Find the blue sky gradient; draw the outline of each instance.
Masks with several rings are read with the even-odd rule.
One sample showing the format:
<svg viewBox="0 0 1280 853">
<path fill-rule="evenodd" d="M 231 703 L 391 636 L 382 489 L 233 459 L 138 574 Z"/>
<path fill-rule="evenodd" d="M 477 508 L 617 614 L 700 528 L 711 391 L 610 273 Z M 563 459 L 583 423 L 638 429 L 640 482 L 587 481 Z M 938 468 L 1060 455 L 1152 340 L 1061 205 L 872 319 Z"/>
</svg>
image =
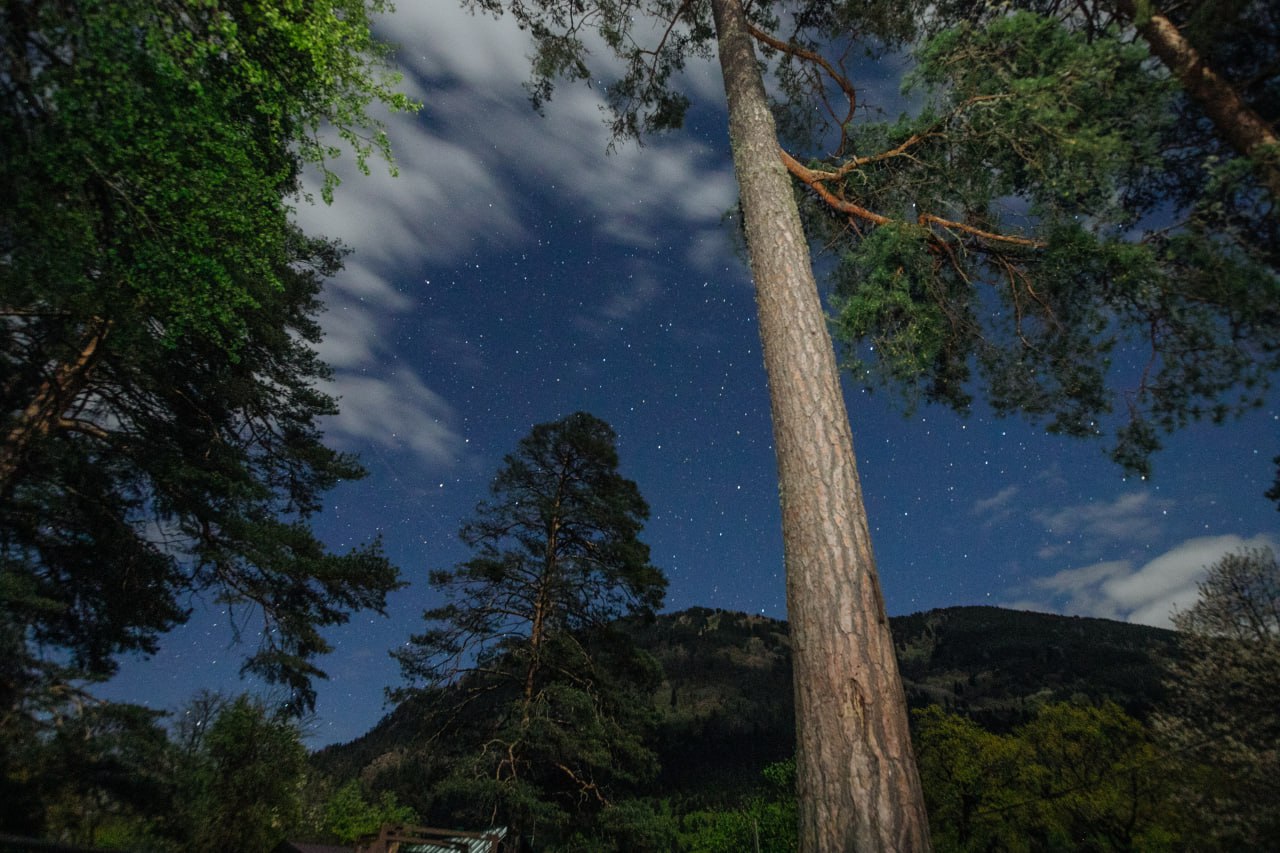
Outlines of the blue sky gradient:
<svg viewBox="0 0 1280 853">
<path fill-rule="evenodd" d="M 316 527 L 331 546 L 343 550 L 378 534 L 411 585 L 392 596 L 387 618 L 363 614 L 334 632 L 309 746 L 348 740 L 369 729 L 386 710 L 382 692 L 399 678 L 388 652 L 421 628 L 421 611 L 436 604 L 426 573 L 469 557 L 455 536 L 506 455 L 532 425 L 586 409 L 617 430 L 623 472 L 636 481 L 653 511 L 643 537 L 670 579 L 668 608 L 719 607 L 785 618 L 780 525 L 767 393 L 750 280 L 726 216 L 736 205 L 717 65 L 698 62 L 685 75 L 698 103 L 686 130 L 608 154 L 599 87 L 563 87 L 541 118 L 530 109 L 523 88 L 530 46 L 510 21 L 469 15 L 447 0 L 408 4 L 381 24 L 383 36 L 399 45 L 406 90 L 426 104 L 419 116 L 387 118 L 400 175 L 346 172 L 332 207 L 299 205 L 297 219 L 309 232 L 339 238 L 354 250 L 345 270 L 327 286 L 323 355 L 333 365 L 344 412 L 327 425 L 333 444 L 359 453 L 371 476 L 332 492 Z M 965 604 L 997 604 L 1166 625 L 1171 607 L 1190 603 L 1202 568 L 1235 547 L 1280 543 L 1277 507 L 1264 499 L 1280 448 L 1280 408 L 1271 404 L 1223 427 L 1196 425 L 1167 442 L 1150 481 L 1129 479 L 1105 457 L 1105 444 L 1048 436 L 1021 421 L 993 419 L 979 407 L 968 419 L 928 406 L 905 418 L 892 394 L 849 387 L 846 396 L 886 601 L 891 615 Z M 103 694 L 172 710 L 200 689 L 256 689 L 237 678 L 243 643 L 256 642 L 255 617 L 194 600 L 195 614 L 151 659 L 130 659 Z M 882 68 L 867 77 L 863 102 L 893 104 L 897 79 Z"/>
</svg>

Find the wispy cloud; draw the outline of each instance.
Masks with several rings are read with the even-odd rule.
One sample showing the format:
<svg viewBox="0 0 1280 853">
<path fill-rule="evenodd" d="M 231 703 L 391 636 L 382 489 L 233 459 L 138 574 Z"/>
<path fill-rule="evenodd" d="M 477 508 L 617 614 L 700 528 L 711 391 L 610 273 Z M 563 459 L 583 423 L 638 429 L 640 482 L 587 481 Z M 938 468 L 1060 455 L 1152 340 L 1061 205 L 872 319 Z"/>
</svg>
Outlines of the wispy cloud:
<svg viewBox="0 0 1280 853">
<path fill-rule="evenodd" d="M 1226 554 L 1244 548 L 1275 547 L 1273 540 L 1264 534 L 1247 539 L 1236 534 L 1189 539 L 1139 566 L 1128 560 L 1107 561 L 1061 571 L 1051 576 L 1035 580 L 1012 591 L 1013 595 L 1006 605 L 1015 608 L 1113 619 L 1170 628 L 1173 610 L 1188 607 L 1198 598 L 1198 584 L 1207 568 Z"/>
<path fill-rule="evenodd" d="M 984 525 L 989 527 L 1007 520 L 1015 514 L 1017 508 L 1013 501 L 1023 492 L 1020 486 L 1010 485 L 1003 488 L 992 496 L 974 501 L 970 508 L 970 514 L 979 517 Z"/>
<path fill-rule="evenodd" d="M 1170 502 L 1155 498 L 1148 492 L 1132 492 L 1118 497 L 1111 501 L 1098 501 L 1032 512 L 1032 517 L 1044 526 L 1045 532 L 1056 540 L 1041 549 L 1038 555 L 1044 560 L 1069 551 L 1091 550 L 1102 551 L 1115 543 L 1140 544 L 1154 541 L 1162 531 L 1164 514 L 1170 506 Z"/>
<path fill-rule="evenodd" d="M 451 404 L 434 389 L 429 364 L 416 373 L 393 351 L 399 319 L 419 309 L 422 300 L 403 287 L 407 269 L 426 264 L 459 264 L 488 250 L 504 251 L 531 241 L 530 218 L 556 205 L 570 206 L 599 239 L 647 251 L 660 250 L 659 235 L 674 222 L 685 228 L 697 253 L 690 265 L 711 263 L 704 243 L 729 247 L 720 219 L 737 197 L 732 172 L 717 149 L 685 134 L 653 139 L 647 147 L 623 146 L 610 157 L 600 87 L 561 86 L 542 120 L 533 120 L 523 84 L 529 74 L 530 38 L 510 20 L 470 14 L 455 4 L 406 3 L 379 24 L 380 34 L 397 45 L 406 91 L 426 105 L 420 115 L 386 118 L 399 176 L 372 162 L 372 175 L 360 175 L 348 155 L 331 164 L 342 178 L 333 206 L 300 204 L 294 218 L 309 233 L 337 238 L 354 250 L 344 271 L 326 286 L 325 340 L 320 353 L 335 369 L 334 392 L 342 397 L 342 414 L 327 425 L 333 440 L 347 447 L 362 441 L 409 450 L 426 466 L 448 465 L 461 445 Z M 581 324 L 589 328 L 628 319 L 660 297 L 660 283 L 610 270 L 611 280 L 598 283 L 602 298 L 584 306 Z M 700 65 L 687 71 L 695 85 L 710 85 L 711 70 Z M 528 209 L 529 187 L 541 190 L 538 211 Z M 599 52 L 607 76 L 607 51 Z"/>
<path fill-rule="evenodd" d="M 1005 487 L 991 497 L 975 501 L 971 508 L 971 512 L 978 515 L 983 515 L 995 510 L 1003 509 L 1021 492 L 1020 486 L 1011 485 Z"/>
<path fill-rule="evenodd" d="M 408 451 L 427 464 L 434 466 L 448 466 L 456 461 L 463 443 L 452 427 L 455 417 L 450 405 L 412 373 L 383 377 L 361 376 L 338 373 L 334 389 L 341 397 L 341 413 L 331 420 L 329 431 L 340 445 L 364 442 L 393 451 Z"/>
</svg>

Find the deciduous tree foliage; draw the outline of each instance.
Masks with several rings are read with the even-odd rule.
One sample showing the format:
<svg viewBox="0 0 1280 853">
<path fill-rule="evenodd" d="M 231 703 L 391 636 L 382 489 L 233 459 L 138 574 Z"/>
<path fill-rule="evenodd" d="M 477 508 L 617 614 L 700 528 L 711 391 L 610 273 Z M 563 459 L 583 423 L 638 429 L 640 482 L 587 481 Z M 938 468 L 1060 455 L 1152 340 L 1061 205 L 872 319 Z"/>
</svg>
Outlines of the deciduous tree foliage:
<svg viewBox="0 0 1280 853">
<path fill-rule="evenodd" d="M 596 839 L 591 850 L 627 829 L 613 826 L 615 797 L 630 782 L 649 777 L 657 770 L 654 756 L 644 743 L 649 692 L 655 685 L 658 666 L 610 626 L 622 615 L 650 615 L 662 604 L 666 577 L 649 562 L 649 548 L 638 537 L 649 510 L 634 482 L 620 475 L 615 432 L 599 418 L 579 412 L 558 421 L 536 425 L 505 460 L 491 486 L 492 499 L 481 504 L 459 534 L 476 555 L 453 569 L 432 572 L 430 583 L 448 597 L 448 604 L 425 612 L 428 628 L 395 653 L 410 681 L 423 685 L 431 754 L 451 765 L 445 780 L 435 788 L 439 798 L 456 802 L 469 817 L 509 825 L 521 836 L 566 840 L 575 834 Z"/>
<path fill-rule="evenodd" d="M 167 851 L 268 851 L 298 826 L 306 763 L 298 722 L 290 710 L 247 696 L 229 697 L 203 692 L 192 699 L 167 732 L 161 721 L 166 714 L 138 706 L 86 698 L 59 706 L 56 717 L 24 744 L 20 763 L 5 762 L 6 773 L 23 775 L 22 796 L 5 799 L 6 831 L 100 849 Z M 21 810 L 22 823 L 10 818 Z"/>
<path fill-rule="evenodd" d="M 1275 698 L 1280 695 L 1280 571 L 1273 551 L 1261 547 L 1227 555 L 1211 567 L 1200 585 L 1200 597 L 1192 607 L 1173 616 L 1184 652 L 1171 668 L 1170 707 L 1157 722 L 1169 745 L 1204 765 L 1204 771 L 1187 777 L 1182 796 L 1216 850 L 1265 848 L 1280 836 L 1280 709 Z"/>
<path fill-rule="evenodd" d="M 154 845 L 161 830 L 174 828 L 166 818 L 179 811 L 178 788 L 172 775 L 168 740 L 157 718 L 163 715 L 137 705 L 93 702 L 83 706 L 58 721 L 49 737 L 28 745 L 30 760 L 22 765 L 31 775 L 28 781 L 38 796 L 31 798 L 41 805 L 28 828 L 35 833 L 86 846 L 97 846 L 116 837 Z"/>
<path fill-rule="evenodd" d="M 218 714 L 207 732 L 197 773 L 199 781 L 193 836 L 195 849 L 206 851 L 238 850 L 247 853 L 267 853 L 288 836 L 301 820 L 301 791 L 306 768 L 306 752 L 294 719 L 247 696 L 237 697 Z"/>
<path fill-rule="evenodd" d="M 353 779 L 334 792 L 325 805 L 323 822 L 325 830 L 345 844 L 351 844 L 368 836 L 376 836 L 383 825 L 411 825 L 419 823 L 413 810 L 398 803 L 395 794 L 386 790 L 373 802 L 366 799 L 359 780 Z"/>
<path fill-rule="evenodd" d="M 766 793 L 754 796 L 735 809 L 695 811 L 682 817 L 679 838 L 680 849 L 692 853 L 737 853 L 742 850 L 758 853 L 793 853 L 797 846 L 796 830 L 797 822 L 795 791 L 795 764 L 793 760 L 771 764 L 762 772 L 767 782 Z"/>
<path fill-rule="evenodd" d="M 288 215 L 307 163 L 321 167 L 326 198 L 337 181 L 323 164 L 339 152 L 320 138 L 321 127 L 335 127 L 362 163 L 387 145 L 366 109 L 374 101 L 407 108 L 382 65 L 385 50 L 370 34 L 370 16 L 384 7 L 381 0 L 320 0 L 283 4 L 261 0 L 218 0 L 179 4 L 139 0 L 11 0 L 0 5 L 0 332 L 0 605 L 17 664 L 4 675 L 4 734 L 25 713 L 33 684 L 112 673 L 118 652 L 154 651 L 158 635 L 186 619 L 192 592 L 234 610 L 241 631 L 262 641 L 245 667 L 289 687 L 301 707 L 312 701 L 317 656 L 329 649 L 319 630 L 363 608 L 379 609 L 399 579 L 375 542 L 335 555 L 306 526 L 325 489 L 363 474 L 354 459 L 323 446 L 319 422 L 337 403 L 317 387 L 329 374 L 315 354 L 320 284 L 341 265 L 338 246 L 300 233 Z M 53 650 L 67 673 L 31 650 Z"/>
<path fill-rule="evenodd" d="M 1026 850 L 1185 850 L 1182 832 L 1186 827 L 1173 800 L 1174 782 L 1181 765 L 1158 749 L 1151 731 L 1110 702 L 1098 706 L 1062 703 L 1042 706 L 1031 720 L 1006 736 L 988 732 L 969 719 L 931 706 L 916 713 L 917 746 L 936 848 L 949 851 Z"/>
</svg>

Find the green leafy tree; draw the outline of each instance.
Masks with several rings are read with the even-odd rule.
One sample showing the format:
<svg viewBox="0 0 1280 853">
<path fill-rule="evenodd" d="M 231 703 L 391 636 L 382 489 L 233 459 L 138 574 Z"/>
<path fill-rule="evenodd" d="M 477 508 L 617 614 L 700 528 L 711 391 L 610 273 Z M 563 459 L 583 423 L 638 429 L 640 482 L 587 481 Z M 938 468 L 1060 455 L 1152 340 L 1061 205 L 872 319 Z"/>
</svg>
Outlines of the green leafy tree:
<svg viewBox="0 0 1280 853">
<path fill-rule="evenodd" d="M 238 622 L 262 641 L 245 668 L 290 688 L 300 709 L 312 702 L 317 657 L 329 649 L 319 630 L 365 608 L 379 609 L 399 580 L 375 541 L 343 554 L 330 553 L 307 527 L 324 490 L 363 473 L 354 459 L 323 446 L 318 419 L 335 411 L 335 400 L 316 388 L 330 374 L 315 352 L 320 285 L 341 266 L 338 246 L 302 235 L 289 219 L 304 167 L 320 166 L 327 199 L 337 180 L 324 164 L 339 151 L 319 135 L 330 126 L 353 147 L 359 161 L 387 152 L 385 136 L 365 111 L 373 101 L 408 109 L 383 64 L 387 49 L 370 34 L 371 16 L 385 7 L 381 0 L 321 0 L 299 3 L 234 0 L 179 4 L 143 0 L 13 1 L 0 9 L 0 363 L 0 606 L 15 632 L 16 665 L 4 672 L 1 738 L 33 720 L 24 698 L 36 685 L 111 674 L 119 652 L 154 652 L 158 635 L 188 618 L 185 602 L 193 591 L 261 616 L 261 631 L 242 613 Z M 53 649 L 56 667 L 34 650 Z"/>
<path fill-rule="evenodd" d="M 295 721 L 286 714 L 268 709 L 261 701 L 242 695 L 226 706 L 217 716 L 205 735 L 197 773 L 198 793 L 194 808 L 194 847 L 201 851 L 242 851 L 246 853 L 268 853 L 301 821 L 301 795 L 308 759 Z"/>
<path fill-rule="evenodd" d="M 1202 764 L 1198 773 L 1188 774 L 1182 797 L 1206 835 L 1203 849 L 1263 849 L 1280 835 L 1280 711 L 1275 700 L 1280 693 L 1280 573 L 1274 552 L 1265 547 L 1226 555 L 1208 570 L 1195 605 L 1173 616 L 1183 653 L 1171 667 L 1170 706 L 1158 719 L 1159 730 L 1170 745 Z"/>
<path fill-rule="evenodd" d="M 491 486 L 492 499 L 480 504 L 459 535 L 477 554 L 451 570 L 432 571 L 431 582 L 450 602 L 425 613 L 429 628 L 396 654 L 408 679 L 425 687 L 433 750 L 446 755 L 452 770 L 438 790 L 444 799 L 461 803 L 474 819 L 495 819 L 522 835 L 566 839 L 575 831 L 589 834 L 618 815 L 611 812 L 619 790 L 656 772 L 656 762 L 642 738 L 649 717 L 647 694 L 657 680 L 656 664 L 611 626 L 620 616 L 652 614 L 661 604 L 666 585 L 664 574 L 649 563 L 649 549 L 638 537 L 649 510 L 635 483 L 621 476 L 613 429 L 601 420 L 582 412 L 534 428 L 505 459 Z"/>
<path fill-rule="evenodd" d="M 915 745 L 931 824 L 933 843 L 939 851 L 973 851 L 999 849 L 1016 849 L 1013 839 L 1017 830 L 1002 814 L 1002 810 L 1017 800 L 1018 793 L 1011 782 L 1016 770 L 1017 751 L 1013 740 L 988 732 L 968 717 L 945 712 L 938 706 L 932 705 L 915 712 Z"/>
<path fill-rule="evenodd" d="M 416 814 L 411 808 L 399 804 L 393 792 L 383 791 L 376 801 L 371 802 L 366 798 L 359 780 L 351 780 L 334 792 L 325 805 L 324 829 L 347 845 L 364 837 L 376 835 L 384 824 L 415 824 L 419 821 Z"/>
<path fill-rule="evenodd" d="M 742 850 L 757 853 L 791 853 L 797 849 L 797 805 L 795 795 L 795 761 L 790 760 L 769 765 L 762 771 L 768 787 L 767 793 L 750 798 L 737 809 L 698 811 L 682 816 L 679 849 L 692 853 L 737 853 Z"/>
<path fill-rule="evenodd" d="M 989 733 L 970 720 L 932 706 L 916 713 L 918 753 L 937 849 L 952 851 L 1092 850 L 1097 851 L 1165 850 L 1182 849 L 1182 832 L 1186 827 L 1172 796 L 1178 763 L 1158 749 L 1151 731 L 1110 702 L 1098 706 L 1058 702 L 1040 708 L 1033 719 L 1006 736 Z"/>
<path fill-rule="evenodd" d="M 1172 800 L 1173 774 L 1179 765 L 1159 750 L 1150 731 L 1111 702 L 1097 706 L 1062 703 L 1046 706 L 1016 733 L 1020 743 L 1018 769 L 1020 789 L 1042 800 L 1026 810 L 1027 836 L 1045 838 L 1049 847 L 1065 850 L 1173 850 L 1179 846 L 1181 823 Z"/>
<path fill-rule="evenodd" d="M 37 746 L 39 774 L 34 783 L 40 788 L 44 808 L 41 835 L 87 846 L 118 847 L 143 846 L 158 849 L 165 844 L 166 816 L 176 810 L 176 790 L 169 772 L 169 743 L 155 711 L 125 703 L 87 702 L 74 713 L 55 720 L 52 733 Z"/>
</svg>

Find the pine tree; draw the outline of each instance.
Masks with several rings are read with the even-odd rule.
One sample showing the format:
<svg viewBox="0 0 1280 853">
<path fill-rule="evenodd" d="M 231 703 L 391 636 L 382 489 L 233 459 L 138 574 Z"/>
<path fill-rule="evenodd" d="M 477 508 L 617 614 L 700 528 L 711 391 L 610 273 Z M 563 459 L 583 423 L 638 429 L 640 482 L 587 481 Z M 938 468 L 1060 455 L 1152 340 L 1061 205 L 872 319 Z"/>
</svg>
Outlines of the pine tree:
<svg viewBox="0 0 1280 853">
<path fill-rule="evenodd" d="M 738 0 L 469 1 L 467 5 L 511 14 L 536 40 L 531 89 L 535 106 L 551 97 L 557 80 L 593 80 L 586 32 L 594 32 L 622 63 L 606 87 L 616 136 L 626 138 L 678 127 L 691 101 L 677 87 L 686 60 L 717 52 L 723 72 L 742 217 L 756 290 L 778 459 L 790 622 L 794 640 L 802 851 L 928 849 L 927 827 L 834 357 L 808 253 L 809 242 L 834 249 L 840 298 L 838 327 L 856 357 L 870 338 L 879 362 L 851 361 L 860 378 L 876 366 L 893 382 L 963 410 L 979 392 L 1001 412 L 1022 412 L 1070 435 L 1101 435 L 1114 425 L 1103 420 L 1118 408 L 1114 457 L 1131 470 L 1145 471 L 1162 432 L 1252 407 L 1279 363 L 1274 199 L 1265 191 L 1267 143 L 1246 148 L 1244 161 L 1178 163 L 1200 152 L 1165 144 L 1177 132 L 1176 70 L 1161 76 L 1119 29 L 1078 27 L 1077 4 L 1048 2 L 1067 21 L 1035 14 L 1007 15 L 1003 4 L 846 3 L 833 0 L 743 3 Z M 922 113 L 864 127 L 858 86 L 842 60 L 905 50 L 932 20 L 951 28 L 922 46 L 916 80 L 927 101 Z M 1132 387 L 1110 385 L 1113 355 L 1136 339 L 1145 346 Z M 767 101 L 754 47 L 772 59 L 781 103 Z M 1150 222 L 1171 197 L 1177 209 L 1175 225 Z M 1136 4 L 1134 26 L 1151 24 L 1149 4 Z M 806 212 L 803 229 L 786 169 Z"/>
<path fill-rule="evenodd" d="M 649 510 L 635 483 L 621 476 L 613 429 L 595 417 L 580 412 L 555 422 L 538 424 L 505 459 L 491 486 L 491 496 L 461 528 L 460 537 L 477 554 L 453 569 L 432 572 L 431 582 L 450 602 L 423 614 L 429 628 L 395 653 L 407 677 L 420 689 L 398 691 L 401 698 L 419 692 L 433 751 L 453 765 L 437 791 L 443 799 L 461 801 L 473 820 L 493 819 L 511 825 L 518 835 L 563 838 L 608 827 L 618 792 L 657 771 L 654 755 L 644 742 L 649 691 L 656 685 L 656 662 L 638 653 L 613 624 L 622 616 L 650 616 L 661 603 L 667 580 L 649 561 L 649 549 L 638 537 Z"/>
<path fill-rule="evenodd" d="M 1052 15 L 973 4 L 943 8 L 930 22 L 941 29 L 917 46 L 909 86 L 924 106 L 895 122 L 841 128 L 841 153 L 788 166 L 809 191 L 807 224 L 833 256 L 837 336 L 847 345 L 849 369 L 863 381 L 883 381 L 909 395 L 967 411 L 974 397 L 987 401 L 999 415 L 1019 413 L 1055 432 L 1080 437 L 1114 436 L 1113 458 L 1131 471 L 1146 475 L 1163 436 L 1199 419 L 1221 421 L 1260 405 L 1280 361 L 1280 281 L 1275 250 L 1280 199 L 1269 190 L 1264 142 L 1235 149 L 1230 128 L 1208 121 L 1204 101 L 1152 58 L 1144 41 L 1133 42 L 1107 3 L 1043 5 Z"/>
</svg>

